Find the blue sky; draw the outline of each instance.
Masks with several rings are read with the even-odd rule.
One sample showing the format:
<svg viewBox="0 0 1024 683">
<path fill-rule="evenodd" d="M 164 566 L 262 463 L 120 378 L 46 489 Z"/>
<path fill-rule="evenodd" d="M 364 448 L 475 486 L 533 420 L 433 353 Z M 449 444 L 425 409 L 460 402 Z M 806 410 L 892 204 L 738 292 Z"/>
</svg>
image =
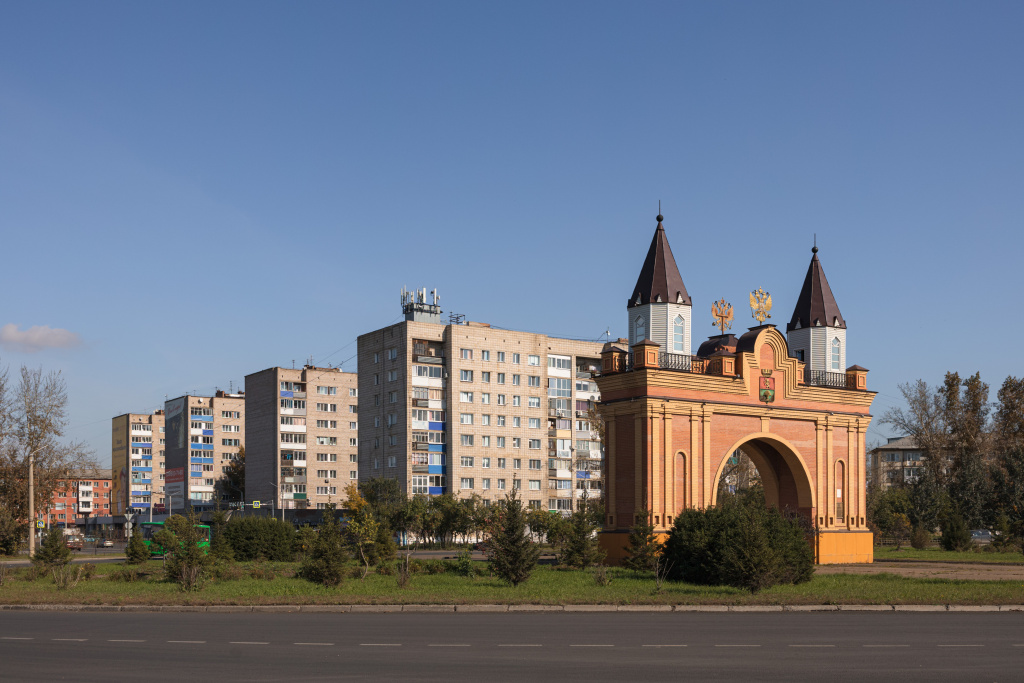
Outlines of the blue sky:
<svg viewBox="0 0 1024 683">
<path fill-rule="evenodd" d="M 1016 2 L 398 3 L 262 3 L 5 2 L 0 18 L 0 363 L 62 369 L 69 381 L 71 431 L 108 460 L 111 416 L 161 407 L 165 396 L 237 386 L 247 373 L 308 358 L 354 370 L 355 336 L 397 320 L 401 286 L 439 288 L 443 309 L 501 326 L 585 338 L 625 334 L 625 304 L 651 238 L 660 199 L 670 240 L 696 310 L 695 337 L 712 334 L 710 304 L 722 296 L 736 305 L 738 330 L 747 325 L 746 294 L 761 285 L 774 295 L 776 323 L 787 322 L 808 265 L 812 235 L 849 329 L 849 362 L 869 367 L 876 416 L 899 402 L 897 384 L 918 378 L 937 383 L 946 370 L 979 371 L 995 390 L 1006 375 L 1024 372 L 1013 342 L 1024 335 L 1024 324 L 1015 313 L 1024 248 L 1024 4 Z M 890 433 L 876 423 L 871 438 Z"/>
</svg>

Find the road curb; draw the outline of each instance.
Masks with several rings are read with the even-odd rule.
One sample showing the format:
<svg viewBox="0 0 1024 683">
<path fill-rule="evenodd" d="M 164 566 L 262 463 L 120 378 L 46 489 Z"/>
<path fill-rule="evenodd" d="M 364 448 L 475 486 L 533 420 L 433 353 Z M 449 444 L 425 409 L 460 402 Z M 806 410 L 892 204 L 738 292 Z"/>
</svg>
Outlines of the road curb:
<svg viewBox="0 0 1024 683">
<path fill-rule="evenodd" d="M 122 612 L 211 613 L 484 613 L 512 612 L 535 613 L 584 613 L 607 612 L 642 613 L 686 612 L 691 613 L 729 612 L 743 613 L 820 612 L 1024 612 L 1024 605 L 792 605 L 635 605 L 589 604 L 548 605 L 538 604 L 408 604 L 334 605 L 120 605 L 61 604 L 13 605 L 0 605 L 0 611 L 83 612 L 104 613 Z"/>
</svg>

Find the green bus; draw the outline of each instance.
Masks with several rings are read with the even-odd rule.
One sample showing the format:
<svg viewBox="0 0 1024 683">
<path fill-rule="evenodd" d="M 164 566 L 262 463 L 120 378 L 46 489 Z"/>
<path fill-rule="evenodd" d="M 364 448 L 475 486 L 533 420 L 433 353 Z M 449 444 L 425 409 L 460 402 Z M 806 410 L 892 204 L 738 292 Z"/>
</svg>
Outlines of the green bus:
<svg viewBox="0 0 1024 683">
<path fill-rule="evenodd" d="M 149 550 L 151 556 L 159 556 L 163 555 L 163 548 L 153 540 L 154 535 L 164 528 L 164 522 L 141 522 L 140 529 L 144 543 Z M 209 553 L 211 532 L 210 526 L 206 525 L 195 525 L 195 528 L 199 530 L 200 538 L 198 545 L 204 552 Z"/>
</svg>

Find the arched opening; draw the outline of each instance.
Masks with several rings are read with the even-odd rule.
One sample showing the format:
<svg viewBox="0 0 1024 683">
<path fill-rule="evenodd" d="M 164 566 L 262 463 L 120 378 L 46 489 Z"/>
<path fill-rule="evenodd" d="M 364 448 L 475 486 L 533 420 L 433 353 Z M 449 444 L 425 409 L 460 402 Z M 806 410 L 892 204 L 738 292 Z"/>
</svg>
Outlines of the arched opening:
<svg viewBox="0 0 1024 683">
<path fill-rule="evenodd" d="M 672 352 L 678 354 L 683 354 L 685 350 L 685 320 L 681 315 L 677 315 L 673 324 L 673 329 Z"/>
<path fill-rule="evenodd" d="M 795 448 L 781 437 L 763 435 L 741 440 L 726 452 L 718 468 L 714 483 L 712 504 L 717 504 L 722 497 L 741 491 L 743 486 L 748 487 L 758 482 L 764 490 L 766 502 L 782 510 L 798 513 L 809 521 L 813 519 L 815 507 L 813 488 L 806 466 Z"/>
<path fill-rule="evenodd" d="M 845 463 L 841 460 L 836 462 L 835 469 L 835 485 L 836 489 L 835 508 L 835 522 L 841 524 L 845 524 L 846 498 L 845 471 Z"/>
<path fill-rule="evenodd" d="M 684 451 L 677 451 L 675 459 L 675 487 L 676 495 L 674 516 L 679 510 L 690 507 L 689 482 L 687 467 L 687 457 Z"/>
</svg>

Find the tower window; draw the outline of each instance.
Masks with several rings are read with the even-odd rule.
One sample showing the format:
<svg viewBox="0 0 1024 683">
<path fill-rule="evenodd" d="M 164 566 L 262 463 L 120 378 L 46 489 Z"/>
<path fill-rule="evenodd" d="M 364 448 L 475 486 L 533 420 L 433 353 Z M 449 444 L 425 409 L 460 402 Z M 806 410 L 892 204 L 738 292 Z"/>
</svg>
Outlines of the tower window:
<svg viewBox="0 0 1024 683">
<path fill-rule="evenodd" d="M 635 343 L 638 343 L 646 338 L 646 322 L 644 316 L 638 316 L 635 322 Z"/>
<path fill-rule="evenodd" d="M 802 362 L 806 361 L 805 360 L 805 351 L 803 350 L 797 350 L 796 349 L 795 354 L 796 359 Z"/>
<path fill-rule="evenodd" d="M 678 314 L 674 321 L 673 332 L 673 351 L 677 353 L 684 353 L 684 341 L 685 323 L 684 318 Z"/>
<path fill-rule="evenodd" d="M 837 337 L 832 340 L 831 347 L 831 367 L 833 371 L 839 371 L 841 368 L 841 361 L 840 357 L 841 343 L 838 337 Z"/>
</svg>

